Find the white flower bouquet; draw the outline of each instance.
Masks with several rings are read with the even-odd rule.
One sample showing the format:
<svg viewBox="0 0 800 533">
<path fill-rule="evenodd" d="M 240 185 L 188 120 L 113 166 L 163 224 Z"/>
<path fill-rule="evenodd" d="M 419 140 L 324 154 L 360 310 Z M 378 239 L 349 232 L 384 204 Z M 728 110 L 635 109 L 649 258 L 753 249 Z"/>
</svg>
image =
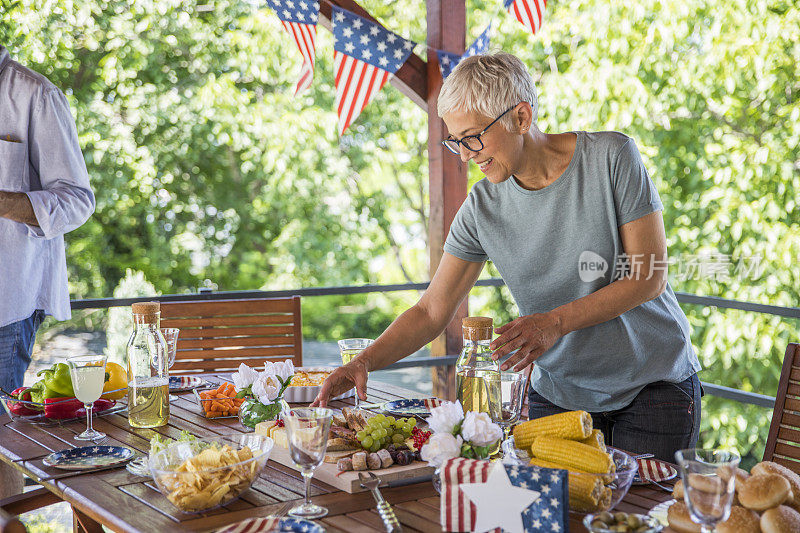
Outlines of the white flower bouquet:
<svg viewBox="0 0 800 533">
<path fill-rule="evenodd" d="M 237 371 L 231 375 L 238 398 L 247 398 L 246 402 L 240 407 L 239 416 L 241 423 L 245 426 L 253 428 L 259 421 L 276 419 L 284 407 L 283 396 L 294 374 L 294 367 L 291 359 L 281 362 L 265 362 L 264 370 L 260 372 L 242 363 Z"/>
<path fill-rule="evenodd" d="M 431 409 L 431 415 L 427 420 L 433 434 L 421 449 L 421 457 L 431 466 L 439 468 L 450 458 L 461 457 L 476 459 L 484 459 L 489 457 L 498 447 L 503 435 L 501 427 L 493 422 L 486 413 L 469 411 L 465 414 L 460 402 L 444 402 L 441 406 Z"/>
</svg>

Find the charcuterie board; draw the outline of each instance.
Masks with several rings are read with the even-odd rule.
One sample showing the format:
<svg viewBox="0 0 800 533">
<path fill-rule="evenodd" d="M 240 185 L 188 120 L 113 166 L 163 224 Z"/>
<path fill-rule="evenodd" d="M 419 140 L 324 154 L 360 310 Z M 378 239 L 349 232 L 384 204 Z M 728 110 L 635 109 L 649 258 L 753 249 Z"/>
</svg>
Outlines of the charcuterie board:
<svg viewBox="0 0 800 533">
<path fill-rule="evenodd" d="M 387 468 L 372 470 L 381 480 L 389 485 L 397 485 L 415 482 L 425 482 L 430 480 L 435 470 L 422 461 L 415 461 L 405 466 L 393 465 Z M 323 462 L 315 469 L 313 478 L 350 493 L 355 493 L 365 491 L 361 488 L 357 470 L 339 473 L 337 465 Z M 298 470 L 291 459 L 288 449 L 276 445 L 271 452 L 270 459 L 289 467 Z"/>
</svg>

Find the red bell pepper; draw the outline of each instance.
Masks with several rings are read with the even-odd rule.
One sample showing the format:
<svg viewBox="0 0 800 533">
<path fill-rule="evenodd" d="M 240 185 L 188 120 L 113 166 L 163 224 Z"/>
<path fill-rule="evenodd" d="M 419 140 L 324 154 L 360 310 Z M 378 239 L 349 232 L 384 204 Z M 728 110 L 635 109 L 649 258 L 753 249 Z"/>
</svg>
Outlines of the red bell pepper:
<svg viewBox="0 0 800 533">
<path fill-rule="evenodd" d="M 83 403 L 75 398 L 45 398 L 45 409 L 44 413 L 46 418 L 57 419 L 64 419 L 75 418 L 79 409 L 83 408 Z"/>
<path fill-rule="evenodd" d="M 9 402 L 8 407 L 12 414 L 19 416 L 31 416 L 40 414 L 40 411 L 38 411 L 28 404 L 20 402 Z M 30 402 L 31 398 L 30 389 L 27 387 L 20 387 L 11 392 L 11 396 L 18 400 Z"/>
<path fill-rule="evenodd" d="M 112 407 L 116 404 L 116 401 L 101 398 L 97 400 L 93 403 L 93 413 L 100 413 Z M 86 417 L 86 408 L 81 408 L 76 411 L 76 416 L 81 417 Z"/>
</svg>

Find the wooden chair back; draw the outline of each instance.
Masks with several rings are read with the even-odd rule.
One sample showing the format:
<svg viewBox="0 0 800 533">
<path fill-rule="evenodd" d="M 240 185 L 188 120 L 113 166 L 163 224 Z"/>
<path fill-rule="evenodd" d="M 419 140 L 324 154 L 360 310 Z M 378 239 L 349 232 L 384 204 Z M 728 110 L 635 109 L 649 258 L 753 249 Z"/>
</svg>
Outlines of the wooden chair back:
<svg viewBox="0 0 800 533">
<path fill-rule="evenodd" d="M 252 367 L 263 366 L 264 362 L 270 360 L 276 361 L 291 358 L 295 366 L 302 366 L 302 340 L 300 296 L 280 298 L 241 299 L 174 302 L 161 302 L 161 328 L 180 328 L 177 344 L 176 360 L 170 372 L 179 375 L 186 375 L 235 371 L 242 362 Z"/>
<path fill-rule="evenodd" d="M 763 459 L 765 461 L 774 461 L 800 474 L 800 344 L 790 343 L 787 348 L 784 359 L 771 423 Z"/>
<path fill-rule="evenodd" d="M 8 513 L 0 507 L 0 533 L 23 533 L 28 532 L 26 528 L 17 517 Z"/>
</svg>

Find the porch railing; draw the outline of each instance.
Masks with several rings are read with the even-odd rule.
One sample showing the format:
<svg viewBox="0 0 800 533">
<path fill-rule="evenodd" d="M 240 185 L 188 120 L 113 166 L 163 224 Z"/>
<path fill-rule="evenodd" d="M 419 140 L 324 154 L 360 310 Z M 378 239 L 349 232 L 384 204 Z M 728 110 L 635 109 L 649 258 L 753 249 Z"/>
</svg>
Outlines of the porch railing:
<svg viewBox="0 0 800 533">
<path fill-rule="evenodd" d="M 105 298 L 73 300 L 71 304 L 73 310 L 100 309 L 123 306 L 129 306 L 133 303 L 143 301 L 183 301 L 217 299 L 236 299 L 282 297 L 295 295 L 303 297 L 373 293 L 414 290 L 421 291 L 427 289 L 429 282 L 396 284 L 306 288 L 283 290 L 232 291 L 213 291 L 202 289 L 195 293 L 129 298 Z M 679 302 L 684 304 L 746 311 L 772 315 L 787 318 L 800 319 L 800 308 L 776 306 L 687 293 L 677 292 L 676 296 Z M 702 382 L 703 387 L 707 394 L 743 403 L 772 409 L 774 405 L 775 397 L 710 383 Z M 456 356 L 416 358 L 397 362 L 385 368 L 388 370 L 415 367 L 429 367 L 455 364 Z M 477 280 L 476 286 L 504 286 L 503 280 L 498 278 Z"/>
</svg>

